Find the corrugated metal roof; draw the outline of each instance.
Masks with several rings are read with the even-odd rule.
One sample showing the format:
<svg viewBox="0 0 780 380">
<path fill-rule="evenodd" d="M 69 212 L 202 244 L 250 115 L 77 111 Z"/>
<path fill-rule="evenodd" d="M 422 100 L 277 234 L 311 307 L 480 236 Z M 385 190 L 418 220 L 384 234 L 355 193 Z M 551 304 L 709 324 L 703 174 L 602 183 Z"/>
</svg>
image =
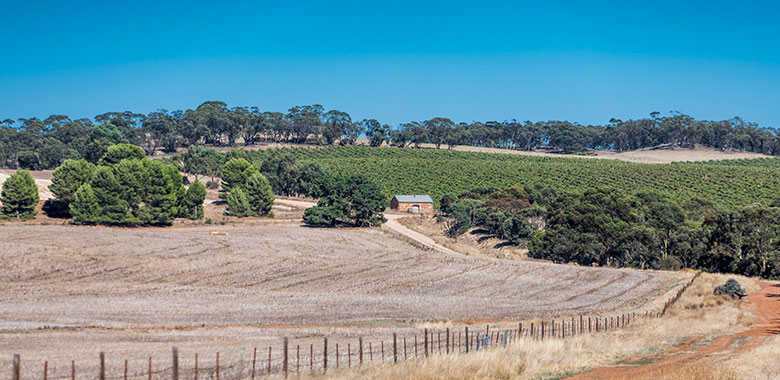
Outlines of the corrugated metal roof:
<svg viewBox="0 0 780 380">
<path fill-rule="evenodd" d="M 395 195 L 396 200 L 401 203 L 434 203 L 429 195 Z"/>
</svg>

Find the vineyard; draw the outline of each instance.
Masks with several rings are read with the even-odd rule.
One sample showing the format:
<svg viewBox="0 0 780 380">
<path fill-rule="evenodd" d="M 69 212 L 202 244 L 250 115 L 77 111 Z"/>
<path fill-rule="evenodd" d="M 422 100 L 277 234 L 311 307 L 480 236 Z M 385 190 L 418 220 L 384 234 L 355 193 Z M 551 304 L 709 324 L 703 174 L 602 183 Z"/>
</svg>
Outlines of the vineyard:
<svg viewBox="0 0 780 380">
<path fill-rule="evenodd" d="M 683 202 L 695 196 L 702 197 L 726 207 L 739 207 L 755 203 L 770 204 L 780 193 L 780 159 L 762 159 L 662 164 L 643 164 L 611 160 L 589 160 L 568 158 L 542 157 L 426 149 L 404 149 L 357 147 L 329 147 L 320 149 L 298 148 L 283 148 L 301 161 L 317 161 L 327 170 L 335 174 L 362 174 L 381 184 L 388 199 L 394 194 L 430 194 L 436 203 L 444 194 L 460 192 L 480 187 L 502 188 L 514 185 L 531 185 L 538 184 L 564 191 L 578 191 L 605 185 L 631 192 L 650 191 L 667 191 L 673 200 Z M 251 152 L 261 157 L 268 152 Z"/>
</svg>

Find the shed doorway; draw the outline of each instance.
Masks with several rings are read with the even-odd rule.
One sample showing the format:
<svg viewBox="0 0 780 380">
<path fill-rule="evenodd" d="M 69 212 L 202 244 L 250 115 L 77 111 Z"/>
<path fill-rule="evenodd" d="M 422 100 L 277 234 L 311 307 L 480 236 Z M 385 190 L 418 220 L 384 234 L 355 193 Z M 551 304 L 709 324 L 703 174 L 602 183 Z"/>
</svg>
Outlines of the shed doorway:
<svg viewBox="0 0 780 380">
<path fill-rule="evenodd" d="M 419 213 L 420 211 L 420 206 L 418 205 L 413 205 L 412 209 L 412 213 Z"/>
</svg>

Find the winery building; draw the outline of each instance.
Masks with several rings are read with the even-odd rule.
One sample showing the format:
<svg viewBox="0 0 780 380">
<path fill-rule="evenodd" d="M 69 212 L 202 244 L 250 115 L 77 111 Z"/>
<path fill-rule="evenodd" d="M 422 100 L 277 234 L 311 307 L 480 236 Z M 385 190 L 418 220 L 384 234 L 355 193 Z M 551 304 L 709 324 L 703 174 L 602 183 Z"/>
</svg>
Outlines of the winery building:
<svg viewBox="0 0 780 380">
<path fill-rule="evenodd" d="M 391 199 L 390 206 L 391 210 L 398 210 L 399 212 L 414 213 L 420 213 L 433 214 L 434 210 L 433 202 L 430 196 L 426 195 L 396 195 Z"/>
</svg>

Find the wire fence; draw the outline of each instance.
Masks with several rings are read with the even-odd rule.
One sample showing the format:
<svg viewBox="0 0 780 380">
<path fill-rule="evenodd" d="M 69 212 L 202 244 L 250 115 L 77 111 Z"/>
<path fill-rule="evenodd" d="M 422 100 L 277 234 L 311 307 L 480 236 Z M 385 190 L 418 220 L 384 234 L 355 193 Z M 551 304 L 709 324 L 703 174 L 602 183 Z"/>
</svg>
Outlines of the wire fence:
<svg viewBox="0 0 780 380">
<path fill-rule="evenodd" d="M 49 367 L 49 362 L 45 360 L 40 373 L 22 373 L 21 356 L 13 355 L 11 380 L 33 379 L 54 380 L 64 379 L 133 380 L 183 379 L 204 380 L 253 380 L 274 375 L 288 375 L 317 372 L 326 372 L 330 369 L 422 359 L 436 355 L 463 354 L 493 348 L 499 348 L 531 340 L 565 339 L 587 334 L 593 334 L 629 326 L 635 319 L 661 318 L 693 283 L 700 276 L 700 271 L 687 282 L 667 301 L 660 312 L 626 313 L 610 316 L 583 316 L 519 323 L 515 327 L 497 329 L 487 325 L 482 328 L 464 327 L 460 329 L 443 328 L 437 329 L 421 329 L 418 334 L 399 336 L 395 333 L 386 340 L 365 340 L 361 337 L 346 342 L 342 339 L 334 341 L 324 337 L 320 343 L 297 344 L 292 345 L 286 336 L 278 346 L 253 347 L 249 349 L 241 348 L 238 354 L 229 359 L 218 352 L 204 356 L 197 353 L 181 354 L 175 346 L 172 350 L 170 360 L 162 363 L 150 356 L 139 367 L 139 360 L 114 362 L 109 365 L 103 352 L 99 353 L 97 370 L 79 371 L 76 361 L 71 361 L 69 366 Z"/>
</svg>

